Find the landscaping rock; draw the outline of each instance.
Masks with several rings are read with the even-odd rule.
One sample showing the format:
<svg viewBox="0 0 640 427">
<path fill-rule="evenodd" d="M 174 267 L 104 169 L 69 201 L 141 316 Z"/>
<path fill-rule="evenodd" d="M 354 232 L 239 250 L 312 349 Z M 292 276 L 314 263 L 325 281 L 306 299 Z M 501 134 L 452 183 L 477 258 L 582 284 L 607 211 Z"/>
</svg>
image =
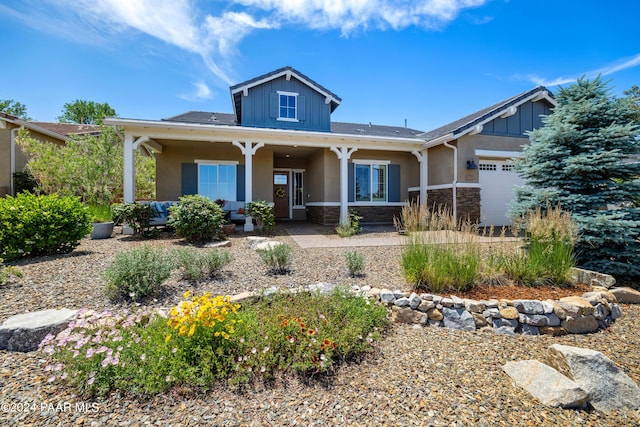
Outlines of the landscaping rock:
<svg viewBox="0 0 640 427">
<path fill-rule="evenodd" d="M 499 312 L 502 318 L 512 320 L 517 319 L 519 318 L 519 314 L 518 310 L 514 307 L 507 307 L 500 309 Z"/>
<path fill-rule="evenodd" d="M 433 301 L 422 300 L 422 301 L 418 307 L 417 306 L 417 310 L 427 313 L 429 309 L 435 308 L 435 303 L 434 305 Z"/>
<path fill-rule="evenodd" d="M 236 303 L 250 303 L 258 300 L 259 299 L 257 295 L 253 292 L 247 291 L 231 296 L 231 302 Z"/>
<path fill-rule="evenodd" d="M 615 304 L 610 304 L 611 316 L 612 319 L 614 320 L 619 318 L 622 316 L 622 312 L 619 305 Z"/>
<path fill-rule="evenodd" d="M 572 315 L 575 317 L 576 314 L 581 316 L 593 314 L 593 307 L 591 303 L 585 299 L 581 297 L 575 296 L 566 297 L 560 298 L 559 303 L 565 310 L 567 313 L 567 315 Z"/>
<path fill-rule="evenodd" d="M 410 306 L 410 302 L 409 298 L 405 297 L 401 297 L 403 298 L 396 299 L 394 303 L 395 306 L 402 307 L 408 307 Z"/>
<path fill-rule="evenodd" d="M 538 328 L 540 335 L 560 336 L 567 335 L 567 331 L 563 328 L 560 326 L 542 326 Z"/>
<path fill-rule="evenodd" d="M 265 250 L 269 250 L 284 244 L 283 242 L 272 240 L 266 240 L 268 241 L 263 241 L 258 243 L 253 247 L 256 251 Z"/>
<path fill-rule="evenodd" d="M 529 314 L 539 315 L 544 314 L 545 310 L 543 305 L 541 301 L 533 300 L 514 300 L 513 302 L 514 306 L 520 313 Z"/>
<path fill-rule="evenodd" d="M 594 312 L 594 316 L 596 320 L 601 320 L 608 316 L 610 313 L 610 309 L 604 304 L 601 303 L 597 305 L 596 304 Z"/>
<path fill-rule="evenodd" d="M 468 311 L 463 308 L 450 308 L 444 307 L 443 310 L 444 320 L 443 318 L 444 326 L 449 328 L 470 331 L 475 331 L 476 329 L 475 322 L 473 316 Z"/>
<path fill-rule="evenodd" d="M 204 245 L 205 248 L 216 248 L 231 247 L 231 241 L 229 240 L 225 240 L 227 241 L 215 242 L 210 242 Z"/>
<path fill-rule="evenodd" d="M 598 286 L 603 287 L 608 289 L 613 287 L 615 285 L 616 281 L 614 277 L 610 275 L 605 274 L 583 269 L 577 268 L 573 268 L 573 276 L 574 280 L 578 283 L 582 283 L 593 286 Z"/>
<path fill-rule="evenodd" d="M 521 323 L 533 326 L 559 326 L 561 323 L 560 319 L 554 314 L 552 313 L 547 315 L 541 314 L 520 314 L 519 319 L 520 323 Z"/>
<path fill-rule="evenodd" d="M 444 316 L 440 310 L 436 308 L 434 308 L 430 310 L 429 309 L 427 313 L 429 320 L 440 321 L 442 320 Z"/>
<path fill-rule="evenodd" d="M 467 300 L 464 300 L 464 305 L 466 309 L 470 312 L 475 313 L 482 313 L 486 309 L 486 305 L 482 302 L 473 300 Z"/>
<path fill-rule="evenodd" d="M 531 336 L 540 335 L 539 328 L 536 326 L 534 326 L 526 324 L 521 324 L 521 331 L 522 335 Z"/>
<path fill-rule="evenodd" d="M 640 388 L 607 357 L 601 353 L 593 350 L 557 344 L 553 344 L 549 349 L 549 359 L 551 366 L 575 381 L 578 385 L 588 393 L 590 403 L 596 410 L 603 411 L 631 409 L 640 409 Z"/>
<path fill-rule="evenodd" d="M 482 313 L 484 317 L 499 318 L 501 318 L 500 310 L 498 308 L 492 307 L 490 308 L 489 308 Z"/>
<path fill-rule="evenodd" d="M 601 287 L 595 287 L 592 292 L 588 292 L 582 295 L 582 297 L 590 301 L 597 296 L 601 300 L 603 300 L 609 303 L 613 303 L 617 302 L 617 298 L 613 293 L 606 289 Z"/>
<path fill-rule="evenodd" d="M 563 321 L 561 322 L 561 326 L 570 334 L 580 334 L 593 332 L 598 330 L 599 326 L 597 320 L 592 316 L 580 316 L 576 317 L 568 317 Z"/>
<path fill-rule="evenodd" d="M 409 298 L 409 304 L 412 309 L 417 309 L 420 304 L 421 304 L 422 300 L 416 293 L 412 293 Z"/>
<path fill-rule="evenodd" d="M 450 298 L 453 302 L 453 307 L 456 308 L 460 308 L 464 307 L 465 303 L 464 300 L 454 295 L 451 295 Z"/>
<path fill-rule="evenodd" d="M 46 335 L 50 334 L 55 335 L 67 327 L 70 321 L 76 317 L 78 310 L 62 309 L 50 309 L 46 310 L 21 314 L 10 317 L 0 326 L 0 350 L 27 352 L 36 350 Z"/>
<path fill-rule="evenodd" d="M 484 327 L 488 325 L 488 321 L 487 320 L 483 315 L 479 313 L 471 312 L 472 317 L 473 317 L 476 328 L 480 328 Z"/>
<path fill-rule="evenodd" d="M 621 287 L 619 288 L 614 288 L 610 289 L 610 293 L 616 297 L 616 302 L 630 304 L 640 304 L 640 292 L 632 288 L 628 287 Z"/>
<path fill-rule="evenodd" d="M 419 324 L 423 326 L 427 324 L 428 320 L 428 316 L 424 313 L 413 310 L 408 307 L 396 307 L 394 306 L 392 310 L 393 311 L 392 318 L 394 322 L 398 323 L 415 324 Z"/>
<path fill-rule="evenodd" d="M 445 307 L 449 308 L 454 307 L 454 302 L 451 298 L 445 297 L 440 301 L 440 304 L 444 307 Z"/>
<path fill-rule="evenodd" d="M 515 334 L 515 331 L 518 326 L 518 321 L 513 319 L 498 318 L 493 320 L 493 324 L 494 330 L 497 334 L 502 334 L 511 335 Z"/>
<path fill-rule="evenodd" d="M 269 240 L 270 239 L 266 237 L 256 236 L 248 236 L 246 239 L 247 243 L 251 249 L 255 249 L 256 245 L 260 243 L 265 242 Z"/>
<path fill-rule="evenodd" d="M 396 298 L 393 292 L 385 289 L 385 290 L 380 291 L 380 301 L 384 304 L 392 304 L 395 302 Z"/>
<path fill-rule="evenodd" d="M 552 311 L 556 316 L 562 320 L 566 319 L 567 315 L 566 311 L 561 304 L 560 305 L 558 301 L 548 300 L 544 301 L 552 307 Z"/>
<path fill-rule="evenodd" d="M 516 385 L 524 389 L 535 398 L 539 400 L 542 404 L 553 407 L 559 407 L 567 409 L 572 408 L 580 408 L 584 406 L 588 399 L 588 395 L 578 384 L 551 367 L 535 360 L 525 360 L 517 362 L 508 362 L 503 366 L 503 370 L 509 375 Z"/>
<path fill-rule="evenodd" d="M 325 282 L 318 282 L 316 283 L 308 286 L 307 289 L 312 292 L 318 292 L 322 295 L 326 295 L 331 294 L 335 289 L 337 284 Z"/>
</svg>

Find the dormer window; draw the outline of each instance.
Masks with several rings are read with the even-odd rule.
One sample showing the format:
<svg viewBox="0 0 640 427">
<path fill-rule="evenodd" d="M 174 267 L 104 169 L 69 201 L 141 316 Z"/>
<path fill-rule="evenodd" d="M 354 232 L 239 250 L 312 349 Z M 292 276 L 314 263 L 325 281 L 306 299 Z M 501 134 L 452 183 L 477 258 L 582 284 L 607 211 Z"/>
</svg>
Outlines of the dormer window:
<svg viewBox="0 0 640 427">
<path fill-rule="evenodd" d="M 297 108 L 298 102 L 298 93 L 278 91 L 279 103 L 279 111 L 278 120 L 285 121 L 298 121 L 298 114 Z"/>
</svg>

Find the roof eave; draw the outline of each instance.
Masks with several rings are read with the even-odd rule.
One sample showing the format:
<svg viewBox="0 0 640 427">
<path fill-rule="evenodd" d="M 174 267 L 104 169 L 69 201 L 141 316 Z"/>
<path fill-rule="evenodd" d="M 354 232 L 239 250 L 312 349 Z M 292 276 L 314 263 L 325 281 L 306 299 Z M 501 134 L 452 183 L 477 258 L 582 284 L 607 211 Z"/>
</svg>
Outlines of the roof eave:
<svg viewBox="0 0 640 427">
<path fill-rule="evenodd" d="M 32 124 L 31 122 L 18 118 L 12 119 L 5 117 L 0 117 L 0 120 L 16 124 L 17 125 L 37 132 L 63 141 L 68 141 L 70 137 L 66 135 L 61 134 L 49 130 L 40 126 Z"/>
</svg>

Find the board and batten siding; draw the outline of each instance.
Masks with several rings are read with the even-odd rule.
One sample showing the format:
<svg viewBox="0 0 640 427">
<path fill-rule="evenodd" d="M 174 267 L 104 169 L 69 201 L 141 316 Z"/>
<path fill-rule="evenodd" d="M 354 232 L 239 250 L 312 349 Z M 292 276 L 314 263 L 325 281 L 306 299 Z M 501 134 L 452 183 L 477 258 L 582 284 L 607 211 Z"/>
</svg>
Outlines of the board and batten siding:
<svg viewBox="0 0 640 427">
<path fill-rule="evenodd" d="M 247 96 L 241 96 L 242 108 L 241 122 L 243 126 L 263 127 L 274 128 L 330 132 L 330 105 L 325 103 L 325 97 L 292 76 L 288 82 L 284 76 L 250 88 Z M 277 120 L 277 113 L 272 115 L 272 97 L 279 91 L 297 93 L 299 105 L 299 118 L 298 122 Z"/>
<path fill-rule="evenodd" d="M 480 134 L 487 135 L 512 136 L 526 137 L 525 132 L 534 129 L 539 128 L 543 126 L 541 115 L 547 115 L 551 114 L 551 106 L 545 101 L 533 102 L 529 101 L 519 106 L 515 114 L 506 118 L 497 118 L 484 125 L 483 130 Z"/>
</svg>

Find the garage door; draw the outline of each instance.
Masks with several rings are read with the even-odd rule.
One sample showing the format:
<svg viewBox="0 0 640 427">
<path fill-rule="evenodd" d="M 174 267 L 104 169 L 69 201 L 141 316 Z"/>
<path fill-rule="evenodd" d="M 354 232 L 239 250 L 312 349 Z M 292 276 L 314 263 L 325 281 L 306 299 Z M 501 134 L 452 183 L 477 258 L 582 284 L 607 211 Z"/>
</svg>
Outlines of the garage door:
<svg viewBox="0 0 640 427">
<path fill-rule="evenodd" d="M 486 226 L 492 225 L 497 226 L 510 225 L 510 221 L 507 215 L 508 206 L 514 196 L 514 186 L 519 186 L 523 185 L 523 181 L 514 170 L 512 164 L 508 161 L 480 159 L 479 166 L 479 181 L 481 188 L 480 194 L 481 202 L 481 225 Z"/>
</svg>

